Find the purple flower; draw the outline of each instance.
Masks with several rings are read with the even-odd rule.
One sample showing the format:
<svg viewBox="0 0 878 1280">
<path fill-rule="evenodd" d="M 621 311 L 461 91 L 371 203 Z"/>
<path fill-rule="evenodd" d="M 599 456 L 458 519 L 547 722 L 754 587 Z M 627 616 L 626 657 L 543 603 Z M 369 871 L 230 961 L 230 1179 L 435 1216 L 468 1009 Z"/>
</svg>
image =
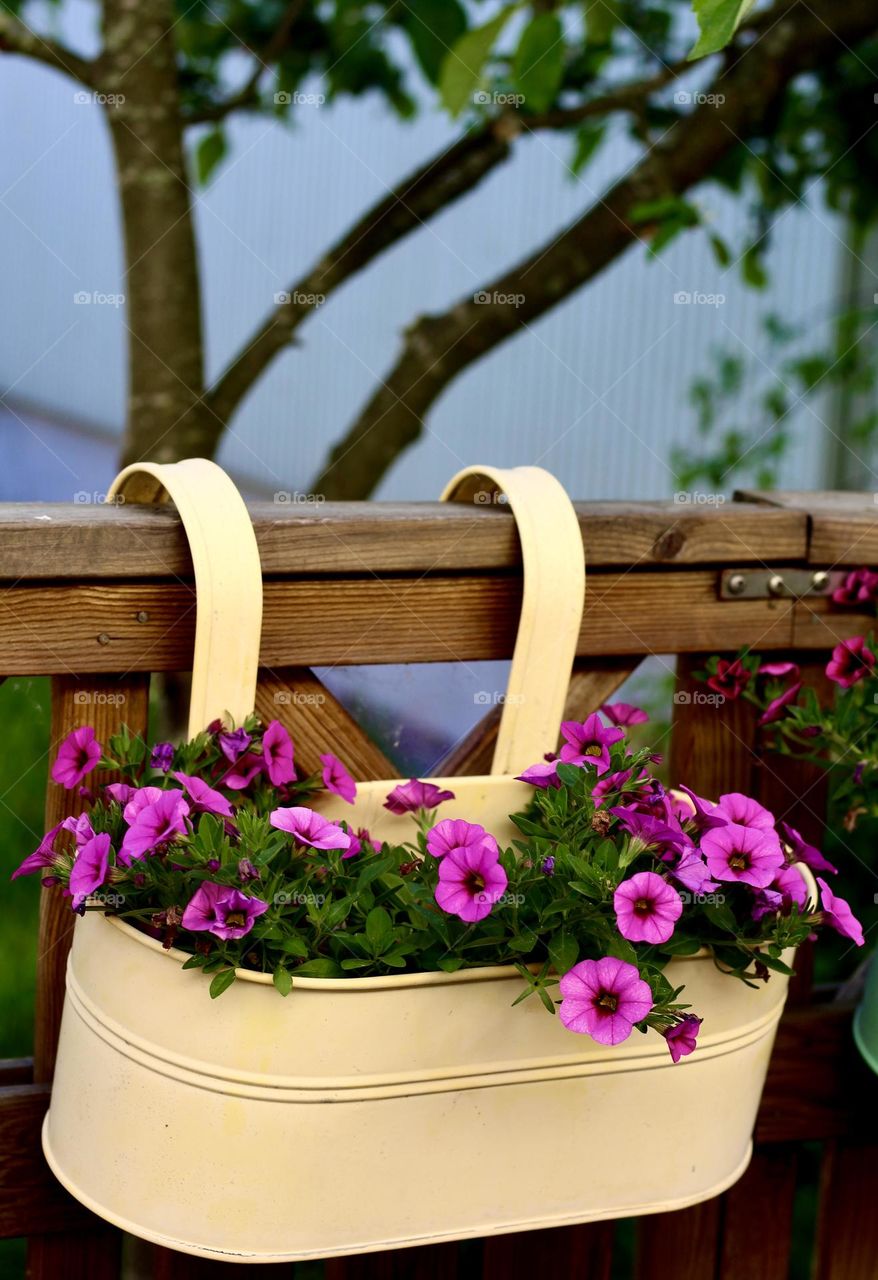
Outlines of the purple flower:
<svg viewBox="0 0 878 1280">
<path fill-rule="evenodd" d="M 542 872 L 547 876 L 553 876 L 555 871 L 555 857 L 549 854 L 543 861 L 541 865 Z"/>
<path fill-rule="evenodd" d="M 695 894 L 702 894 L 715 891 L 719 887 L 711 878 L 706 862 L 697 850 L 693 849 L 683 854 L 677 864 L 669 867 L 669 874 L 686 889 Z"/>
<path fill-rule="evenodd" d="M 324 787 L 331 792 L 339 796 L 348 803 L 353 804 L 356 798 L 356 782 L 344 765 L 332 752 L 319 756 L 323 766 L 322 777 Z"/>
<path fill-rule="evenodd" d="M 123 809 L 133 797 L 138 789 L 130 784 L 118 782 L 105 785 L 105 793 Z"/>
<path fill-rule="evenodd" d="M 175 779 L 183 786 L 189 800 L 192 813 L 209 813 L 227 818 L 233 818 L 234 812 L 229 801 L 219 792 L 213 789 L 200 778 L 177 771 L 174 775 Z"/>
<path fill-rule="evenodd" d="M 610 773 L 606 773 L 595 781 L 591 793 L 594 804 L 599 805 L 605 800 L 607 796 L 619 792 L 624 785 L 630 780 L 633 770 L 628 770 Z M 631 803 L 634 798 L 633 793 L 630 792 L 626 794 L 626 799 Z"/>
<path fill-rule="evenodd" d="M 761 664 L 758 671 L 758 676 L 779 677 L 784 677 L 791 675 L 798 677 L 799 671 L 799 667 L 795 662 L 789 661 L 778 661 Z"/>
<path fill-rule="evenodd" d="M 33 874 L 46 868 L 54 866 L 58 856 L 54 849 L 54 842 L 64 823 L 60 822 L 44 835 L 37 848 L 33 853 L 27 856 L 11 876 L 13 880 L 24 875 Z"/>
<path fill-rule="evenodd" d="M 784 863 L 784 857 L 777 835 L 772 831 L 730 823 L 726 826 L 706 832 L 702 838 L 701 847 L 706 859 L 709 871 L 716 880 L 745 883 L 763 889 L 769 886 Z"/>
<path fill-rule="evenodd" d="M 94 730 L 89 726 L 82 726 L 69 734 L 62 743 L 51 771 L 52 780 L 69 790 L 77 786 L 85 776 L 97 767 L 102 754 L 101 744 L 96 740 Z"/>
<path fill-rule="evenodd" d="M 680 1021 L 663 1031 L 674 1064 L 678 1063 L 681 1057 L 690 1055 L 697 1048 L 696 1043 L 702 1020 L 694 1015 L 687 1014 L 682 1017 Z"/>
<path fill-rule="evenodd" d="M 795 701 L 802 687 L 802 682 L 798 681 L 770 702 L 758 722 L 761 727 L 774 722 L 782 717 L 787 706 Z"/>
<path fill-rule="evenodd" d="M 174 754 L 174 747 L 172 743 L 167 742 L 156 743 L 152 750 L 150 760 L 151 767 L 165 773 L 169 771 L 173 762 Z"/>
<path fill-rule="evenodd" d="M 673 827 L 650 814 L 646 814 L 625 806 L 618 806 L 609 810 L 617 818 L 623 827 L 640 846 L 674 854 L 681 854 L 694 846 L 692 840 L 682 829 Z"/>
<path fill-rule="evenodd" d="M 483 843 L 451 849 L 439 862 L 439 878 L 435 890 L 435 899 L 442 910 L 468 923 L 479 921 L 490 913 L 494 904 L 506 890 L 508 879 L 495 851 Z"/>
<path fill-rule="evenodd" d="M 264 757 L 254 752 L 250 752 L 241 756 L 229 769 L 221 779 L 222 784 L 233 790 L 244 790 L 264 768 Z"/>
<path fill-rule="evenodd" d="M 249 933 L 258 917 L 268 910 L 268 903 L 258 898 L 247 895 L 237 889 L 206 880 L 195 893 L 184 910 L 181 921 L 183 928 L 193 931 L 207 931 L 224 940 L 239 939 Z"/>
<path fill-rule="evenodd" d="M 624 703 L 603 704 L 600 709 L 610 722 L 616 726 L 625 726 L 649 722 L 649 716 L 645 711 L 630 704 Z"/>
<path fill-rule="evenodd" d="M 421 809 L 430 810 L 434 809 L 441 803 L 455 798 L 452 791 L 442 790 L 433 784 L 411 779 L 408 783 L 397 785 L 389 794 L 383 807 L 398 815 L 414 812 Z"/>
<path fill-rule="evenodd" d="M 833 591 L 832 598 L 835 603 L 848 606 L 872 603 L 878 595 L 878 574 L 864 567 L 848 572 L 842 584 Z"/>
<path fill-rule="evenodd" d="M 607 727 L 603 725 L 599 713 L 593 713 L 583 722 L 568 721 L 562 722 L 561 731 L 566 741 L 561 748 L 560 757 L 563 762 L 581 766 L 593 765 L 599 777 L 610 768 L 609 746 L 624 738 L 624 730 L 616 726 Z"/>
<path fill-rule="evenodd" d="M 822 878 L 816 877 L 820 892 L 823 921 L 843 936 L 855 942 L 857 946 L 864 946 L 864 937 L 861 924 L 854 916 L 847 902 L 833 893 Z"/>
<path fill-rule="evenodd" d="M 773 829 L 776 821 L 770 811 L 751 798 L 741 793 L 727 793 L 720 796 L 717 806 L 718 811 L 731 823 L 745 827 L 757 829 Z"/>
<path fill-rule="evenodd" d="M 524 770 L 522 774 L 517 776 L 517 779 L 537 788 L 544 789 L 551 787 L 560 788 L 561 784 L 557 774 L 557 761 L 540 761 Z"/>
<path fill-rule="evenodd" d="M 682 913 L 683 903 L 679 893 L 655 872 L 642 871 L 620 883 L 614 894 L 613 905 L 620 934 L 629 941 L 656 944 L 665 942 L 673 935 L 675 924 Z"/>
<path fill-rule="evenodd" d="M 164 789 L 153 785 L 132 789 L 132 793 L 123 810 L 124 820 L 130 825 L 134 823 L 139 815 L 145 808 L 154 803 L 165 794 Z M 181 792 L 175 791 L 172 793 L 181 796 Z"/>
<path fill-rule="evenodd" d="M 70 873 L 69 886 L 72 897 L 71 907 L 75 911 L 79 910 L 89 896 L 106 881 L 109 869 L 110 837 L 106 832 L 94 836 L 79 848 Z"/>
<path fill-rule="evenodd" d="M 723 695 L 729 700 L 737 700 L 750 678 L 751 672 L 744 667 L 739 657 L 731 661 L 721 658 L 718 660 L 716 673 L 708 678 L 706 682 L 709 688 Z"/>
<path fill-rule="evenodd" d="M 351 837 L 341 827 L 330 822 L 313 810 L 306 807 L 297 806 L 286 808 L 278 808 L 271 812 L 269 820 L 273 827 L 291 834 L 296 842 L 322 851 L 350 849 Z"/>
<path fill-rule="evenodd" d="M 805 863 L 812 871 L 822 871 L 837 874 L 837 868 L 824 857 L 820 850 L 807 842 L 797 830 L 786 823 L 782 823 L 781 826 L 791 850 L 793 859 Z"/>
<path fill-rule="evenodd" d="M 238 876 L 242 883 L 247 883 L 253 881 L 261 880 L 261 872 L 250 859 L 245 857 L 240 859 L 238 863 Z"/>
<path fill-rule="evenodd" d="M 717 806 L 701 797 L 682 784 L 679 789 L 686 795 L 691 803 L 691 809 L 688 821 L 692 822 L 699 832 L 726 825 L 730 820 Z"/>
<path fill-rule="evenodd" d="M 569 1030 L 590 1035 L 597 1042 L 614 1046 L 627 1039 L 635 1023 L 642 1021 L 652 1009 L 653 999 L 649 985 L 643 980 L 635 966 L 614 957 L 604 957 L 599 960 L 584 960 L 575 965 L 560 979 L 560 991 L 563 998 L 559 1010 L 560 1020 Z"/>
<path fill-rule="evenodd" d="M 438 859 L 455 850 L 475 846 L 484 846 L 496 857 L 499 852 L 497 843 L 493 836 L 487 833 L 483 827 L 477 824 L 472 824 L 462 819 L 446 819 L 436 824 L 428 833 L 426 839 L 427 851 L 434 857 Z"/>
<path fill-rule="evenodd" d="M 754 895 L 754 899 L 751 916 L 754 921 L 759 921 L 767 915 L 777 915 L 782 911 L 784 904 L 784 895 L 778 889 L 769 888 L 760 890 Z"/>
<path fill-rule="evenodd" d="M 131 819 L 128 815 L 137 798 L 126 807 L 125 817 L 131 824 L 125 834 L 117 860 L 123 865 L 130 866 L 131 862 L 148 854 L 186 832 L 190 807 L 182 792 L 175 790 L 159 791 L 159 796 L 154 802 L 145 804 Z M 145 787 L 142 791 L 152 790 Z"/>
<path fill-rule="evenodd" d="M 848 688 L 869 674 L 875 665 L 875 656 L 867 646 L 864 637 L 858 636 L 842 642 L 833 649 L 832 656 L 824 671 L 828 678 L 843 688 Z"/>
<path fill-rule="evenodd" d="M 293 742 L 288 732 L 279 721 L 273 720 L 266 728 L 263 735 L 262 745 L 265 770 L 272 785 L 278 787 L 295 779 Z"/>
<path fill-rule="evenodd" d="M 219 744 L 221 752 L 230 763 L 234 764 L 248 749 L 252 740 L 251 736 L 242 727 L 230 732 L 222 732 L 219 737 Z"/>
</svg>

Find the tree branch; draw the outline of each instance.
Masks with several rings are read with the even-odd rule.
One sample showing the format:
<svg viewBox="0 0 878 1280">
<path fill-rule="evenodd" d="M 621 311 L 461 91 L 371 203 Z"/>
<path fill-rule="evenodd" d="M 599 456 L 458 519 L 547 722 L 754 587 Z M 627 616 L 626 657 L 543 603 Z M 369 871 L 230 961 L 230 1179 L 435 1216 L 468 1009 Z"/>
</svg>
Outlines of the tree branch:
<svg viewBox="0 0 878 1280">
<path fill-rule="evenodd" d="M 420 436 L 426 411 L 462 370 L 564 300 L 644 235 L 645 228 L 634 223 L 630 214 L 638 204 L 685 192 L 706 177 L 725 154 L 743 140 L 757 134 L 792 78 L 815 66 L 840 58 L 854 44 L 878 30 L 878 0 L 809 0 L 808 4 L 783 0 L 779 8 L 761 15 L 764 35 L 740 52 L 709 88 L 721 98 L 680 119 L 625 177 L 562 233 L 473 296 L 464 297 L 445 313 L 420 317 L 405 333 L 400 357 L 345 437 L 332 449 L 326 466 L 309 488 L 335 500 L 367 498 L 393 461 Z"/>
<path fill-rule="evenodd" d="M 94 68 L 92 63 L 69 50 L 54 40 L 40 36 L 31 30 L 21 21 L 7 12 L 0 12 L 0 52 L 15 53 L 30 57 L 63 72 L 87 85 L 93 85 Z"/>
</svg>

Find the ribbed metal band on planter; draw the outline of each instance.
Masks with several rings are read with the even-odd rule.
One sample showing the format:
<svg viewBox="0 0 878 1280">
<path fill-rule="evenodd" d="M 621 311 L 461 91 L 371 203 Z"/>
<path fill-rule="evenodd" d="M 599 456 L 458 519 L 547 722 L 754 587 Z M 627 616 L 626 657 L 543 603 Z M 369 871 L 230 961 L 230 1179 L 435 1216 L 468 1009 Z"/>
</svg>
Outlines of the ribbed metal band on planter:
<svg viewBox="0 0 878 1280">
<path fill-rule="evenodd" d="M 635 1035 L 614 1049 L 572 1034 L 533 1001 L 511 1008 L 522 981 L 513 967 L 350 979 L 295 979 L 291 997 L 279 999 L 269 976 L 243 970 L 219 1003 L 207 999 L 207 978 L 122 921 L 91 913 L 76 925 L 51 1107 L 44 1126 L 44 1151 L 58 1179 L 95 1213 L 139 1236 L 192 1254 L 240 1262 L 294 1261 L 661 1211 L 691 1205 L 732 1185 L 749 1163 L 752 1129 L 788 981 L 779 973 L 755 990 L 719 972 L 708 954 L 672 960 L 666 976 L 705 1018 L 697 1053 L 673 1066 L 661 1036 Z M 555 746 L 584 603 L 584 568 L 580 532 L 571 503 L 557 481 L 537 468 L 473 468 L 455 478 L 444 497 L 505 494 L 519 527 L 525 569 L 522 614 L 491 776 L 447 780 L 457 796 L 442 812 L 480 822 L 503 842 L 514 833 L 508 818 L 531 794 L 513 775 Z M 192 542 L 198 597 L 191 731 L 226 712 L 239 719 L 252 709 L 258 655 L 259 611 L 241 626 L 240 592 L 258 601 L 258 557 L 246 510 L 218 467 L 201 461 L 128 470 L 117 483 L 128 497 L 173 499 Z M 410 823 L 382 807 L 396 779 L 361 784 L 354 807 L 322 797 L 317 807 L 389 840 L 410 839 Z"/>
</svg>

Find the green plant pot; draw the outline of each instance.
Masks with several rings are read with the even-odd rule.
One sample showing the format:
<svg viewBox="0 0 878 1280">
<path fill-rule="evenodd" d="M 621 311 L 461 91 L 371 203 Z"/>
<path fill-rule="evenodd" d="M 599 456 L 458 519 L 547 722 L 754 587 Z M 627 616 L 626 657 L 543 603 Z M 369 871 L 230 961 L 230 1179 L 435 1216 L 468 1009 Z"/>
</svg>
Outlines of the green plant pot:
<svg viewBox="0 0 878 1280">
<path fill-rule="evenodd" d="M 873 956 L 868 972 L 863 996 L 854 1016 L 853 1026 L 854 1038 L 861 1055 L 874 1072 L 878 1073 L 878 964 Z"/>
</svg>

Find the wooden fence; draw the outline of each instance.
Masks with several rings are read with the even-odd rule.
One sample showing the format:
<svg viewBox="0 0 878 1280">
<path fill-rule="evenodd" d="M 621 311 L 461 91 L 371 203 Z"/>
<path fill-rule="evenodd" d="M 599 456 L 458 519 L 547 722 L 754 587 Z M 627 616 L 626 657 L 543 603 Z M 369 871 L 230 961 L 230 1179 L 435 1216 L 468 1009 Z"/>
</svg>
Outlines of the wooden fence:
<svg viewBox="0 0 878 1280">
<path fill-rule="evenodd" d="M 869 629 L 874 618 L 835 608 L 825 597 L 785 598 L 774 584 L 750 598 L 752 583 L 773 577 L 878 563 L 878 510 L 869 494 L 742 495 L 727 505 L 581 504 L 578 508 L 589 569 L 586 609 L 567 712 L 580 718 L 609 698 L 648 654 L 679 655 L 670 772 L 704 794 L 747 789 L 808 835 L 819 839 L 823 794 L 812 768 L 760 754 L 753 717 L 740 701 L 718 708 L 699 698 L 691 674 L 709 653 L 740 647 L 789 652 L 814 676 L 836 640 Z M 874 1280 L 878 1273 L 878 1216 L 873 1205 L 878 1156 L 876 1081 L 861 1065 L 850 1043 L 851 1007 L 830 991 L 812 989 L 806 954 L 781 1025 L 758 1122 L 754 1160 L 742 1180 L 723 1196 L 691 1209 L 640 1220 L 633 1233 L 608 1222 L 326 1262 L 325 1280 L 529 1279 L 534 1276 L 608 1280 L 611 1274 L 645 1280 L 781 1280 L 788 1275 L 794 1204 L 804 1165 L 820 1160 L 819 1208 L 813 1248 L 817 1280 Z M 347 760 L 359 778 L 387 776 L 393 766 L 309 671 L 311 665 L 421 662 L 501 658 L 510 656 L 521 591 L 519 548 L 511 519 L 502 507 L 354 504 L 310 508 L 265 505 L 252 507 L 266 580 L 259 711 L 287 722 L 306 769 L 344 733 Z M 0 506 L 0 675 L 52 675 L 52 744 L 80 723 L 93 723 L 100 738 L 122 722 L 145 731 L 150 673 L 186 670 L 193 644 L 194 600 L 188 551 L 174 512 L 132 507 Z M 29 1236 L 29 1275 L 35 1280 L 103 1280 L 121 1275 L 123 1238 L 84 1210 L 55 1183 L 42 1158 L 38 1131 L 49 1099 L 72 917 L 60 897 L 47 892 L 41 904 L 34 1059 L 0 1063 L 0 1236 Z M 162 1280 L 231 1274 L 231 1268 L 127 1241 L 125 1273 Z M 480 773 L 489 757 L 497 712 L 491 712 L 435 771 Z M 47 826 L 73 810 L 76 798 L 50 783 L 46 806 Z M 260 1274 L 292 1277 L 295 1267 L 265 1266 Z M 729 585 L 730 571 L 741 569 L 750 586 Z"/>
</svg>

